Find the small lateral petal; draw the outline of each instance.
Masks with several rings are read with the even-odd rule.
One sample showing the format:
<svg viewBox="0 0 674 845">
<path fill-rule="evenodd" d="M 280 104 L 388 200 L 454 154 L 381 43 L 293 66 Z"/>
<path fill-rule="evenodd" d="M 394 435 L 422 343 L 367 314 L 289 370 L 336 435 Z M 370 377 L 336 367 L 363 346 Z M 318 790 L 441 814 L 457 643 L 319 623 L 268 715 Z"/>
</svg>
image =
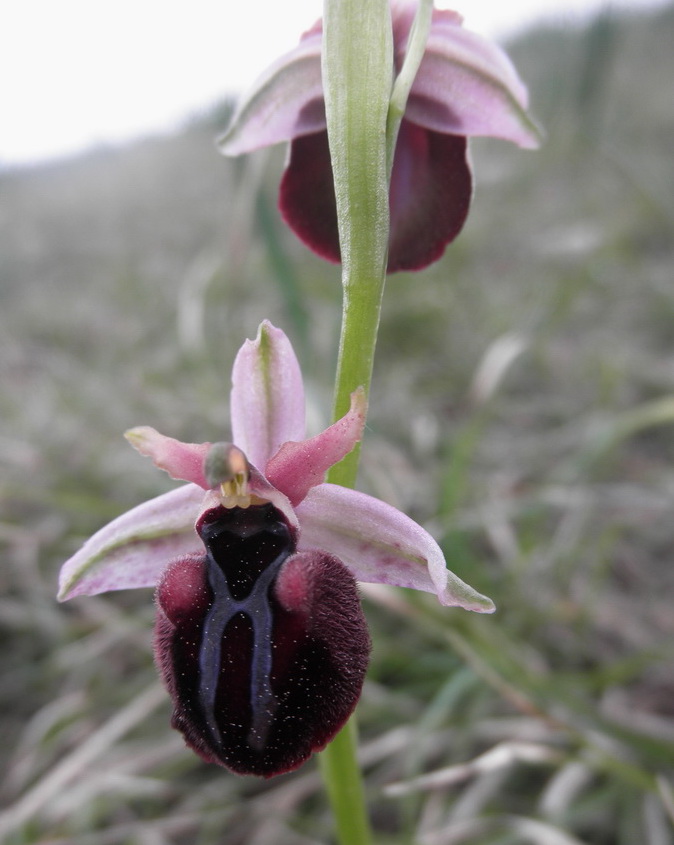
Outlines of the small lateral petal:
<svg viewBox="0 0 674 845">
<path fill-rule="evenodd" d="M 328 469 L 350 453 L 362 436 L 365 423 L 366 409 L 366 400 L 364 390 L 360 388 L 351 395 L 351 407 L 348 413 L 317 436 L 301 442 L 286 442 L 267 464 L 266 476 L 271 485 L 285 493 L 294 508 L 302 501 L 312 487 L 323 482 Z"/>
<path fill-rule="evenodd" d="M 297 509 L 302 529 L 298 549 L 329 548 L 351 571 L 357 580 L 394 585 L 435 593 L 442 604 L 484 613 L 493 613 L 494 604 L 447 569 L 442 551 L 430 534 L 408 517 L 393 507 L 362 493 L 330 484 L 322 484 L 313 488 Z"/>
<path fill-rule="evenodd" d="M 141 454 L 151 458 L 157 467 L 167 472 L 171 478 L 191 482 L 204 489 L 208 489 L 208 484 L 205 478 L 203 468 L 205 459 L 211 447 L 211 443 L 195 444 L 181 442 L 175 439 L 162 435 L 153 428 L 148 426 L 141 426 L 129 430 L 124 434 L 130 444 Z"/>
<path fill-rule="evenodd" d="M 238 353 L 234 363 L 232 375 L 231 408 L 232 440 L 246 455 L 251 464 L 263 471 L 270 457 L 275 454 L 283 443 L 289 440 L 303 440 L 305 436 L 305 402 L 301 371 L 292 346 L 283 331 L 265 321 L 260 325 L 256 340 L 247 340 Z"/>
<path fill-rule="evenodd" d="M 63 601 L 79 595 L 91 595 L 114 590 L 155 586 L 165 567 L 173 557 L 194 553 L 203 547 L 193 529 L 205 492 L 195 484 L 188 484 L 144 503 L 118 517 L 91 537 L 78 552 L 63 565 L 60 574 L 58 600 Z"/>
<path fill-rule="evenodd" d="M 321 51 L 322 31 L 316 27 L 304 35 L 298 46 L 274 62 L 258 79 L 238 107 L 228 128 L 218 141 L 219 150 L 225 155 L 234 156 L 324 129 L 326 125 L 323 98 L 321 70 Z"/>
</svg>

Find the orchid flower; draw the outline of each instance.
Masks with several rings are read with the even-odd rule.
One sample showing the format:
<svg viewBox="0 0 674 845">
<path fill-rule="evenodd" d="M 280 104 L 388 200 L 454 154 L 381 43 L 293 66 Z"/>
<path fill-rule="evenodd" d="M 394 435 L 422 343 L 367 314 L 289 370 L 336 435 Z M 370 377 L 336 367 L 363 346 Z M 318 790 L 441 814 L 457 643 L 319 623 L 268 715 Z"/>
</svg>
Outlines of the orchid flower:
<svg viewBox="0 0 674 845">
<path fill-rule="evenodd" d="M 359 388 L 346 415 L 319 434 L 306 440 L 304 391 L 299 365 L 285 333 L 264 321 L 255 341 L 246 341 L 236 357 L 232 374 L 231 419 L 233 444 L 185 444 L 143 426 L 126 433 L 131 445 L 185 485 L 133 508 L 100 530 L 61 568 L 59 599 L 133 587 L 156 587 L 155 651 L 157 664 L 174 703 L 173 724 L 202 758 L 239 772 L 268 776 L 291 770 L 326 745 L 346 721 L 358 701 L 369 655 L 369 636 L 358 598 L 356 580 L 397 585 L 435 593 L 442 604 L 491 613 L 493 604 L 446 569 L 441 549 L 426 531 L 392 506 L 362 493 L 323 482 L 325 471 L 351 451 L 363 434 L 366 398 Z"/>
<path fill-rule="evenodd" d="M 439 259 L 465 223 L 472 195 L 472 177 L 467 155 L 467 137 L 488 136 L 509 140 L 525 148 L 538 147 L 540 132 L 527 113 L 528 94 L 510 60 L 498 46 L 479 35 L 462 28 L 462 17 L 453 11 L 434 9 L 426 49 L 409 95 L 394 154 L 389 197 L 391 216 L 388 271 L 418 270 Z M 291 148 L 280 186 L 279 207 L 286 222 L 305 244 L 325 259 L 338 262 L 340 257 L 335 200 L 326 125 L 321 72 L 322 25 L 320 21 L 301 37 L 300 44 L 267 69 L 244 97 L 219 145 L 223 154 L 234 156 L 288 140 Z M 416 5 L 410 0 L 391 0 L 395 72 L 401 71 Z"/>
</svg>

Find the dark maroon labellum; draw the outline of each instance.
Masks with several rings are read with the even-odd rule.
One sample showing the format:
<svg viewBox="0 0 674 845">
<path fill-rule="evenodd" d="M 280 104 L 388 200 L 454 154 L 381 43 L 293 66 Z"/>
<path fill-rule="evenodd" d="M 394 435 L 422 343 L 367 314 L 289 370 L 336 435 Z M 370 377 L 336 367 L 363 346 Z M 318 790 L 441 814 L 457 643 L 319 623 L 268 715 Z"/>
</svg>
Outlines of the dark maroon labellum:
<svg viewBox="0 0 674 845">
<path fill-rule="evenodd" d="M 204 515 L 197 526 L 207 553 L 178 559 L 169 565 L 157 590 L 156 656 L 174 704 L 173 725 L 183 733 L 188 744 L 207 761 L 222 764 L 237 772 L 269 776 L 294 769 L 331 739 L 348 718 L 359 697 L 369 653 L 369 638 L 353 577 L 338 559 L 319 551 L 297 553 L 295 539 L 281 512 L 269 503 L 245 508 L 215 508 Z"/>
<path fill-rule="evenodd" d="M 419 270 L 440 259 L 446 248 L 459 234 L 466 220 L 472 196 L 472 177 L 467 158 L 467 139 L 463 136 L 435 132 L 402 119 L 394 157 L 390 189 L 390 235 L 387 273 Z M 279 207 L 284 220 L 307 246 L 326 260 L 340 262 L 340 253 L 335 196 L 327 130 L 292 139 L 290 155 L 279 189 Z"/>
</svg>

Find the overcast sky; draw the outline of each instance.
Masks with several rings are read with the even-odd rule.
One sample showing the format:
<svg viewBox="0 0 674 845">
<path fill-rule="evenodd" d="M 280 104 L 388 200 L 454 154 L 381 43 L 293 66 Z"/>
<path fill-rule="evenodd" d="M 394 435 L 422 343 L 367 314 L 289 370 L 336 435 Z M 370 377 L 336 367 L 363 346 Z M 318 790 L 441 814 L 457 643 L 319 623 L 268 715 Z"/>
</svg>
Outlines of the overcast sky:
<svg viewBox="0 0 674 845">
<path fill-rule="evenodd" d="M 123 140 L 149 132 L 167 129 L 225 96 L 244 89 L 272 59 L 294 46 L 299 36 L 321 14 L 322 0 L 91 0 L 7 0 L 0 17 L 0 164 L 35 161 L 69 154 L 92 145 Z M 457 8 L 464 16 L 466 27 L 499 39 L 536 19 L 553 17 L 565 21 L 606 5 L 606 0 L 436 0 L 436 6 Z M 653 5 L 654 0 L 616 0 L 620 6 Z"/>
</svg>

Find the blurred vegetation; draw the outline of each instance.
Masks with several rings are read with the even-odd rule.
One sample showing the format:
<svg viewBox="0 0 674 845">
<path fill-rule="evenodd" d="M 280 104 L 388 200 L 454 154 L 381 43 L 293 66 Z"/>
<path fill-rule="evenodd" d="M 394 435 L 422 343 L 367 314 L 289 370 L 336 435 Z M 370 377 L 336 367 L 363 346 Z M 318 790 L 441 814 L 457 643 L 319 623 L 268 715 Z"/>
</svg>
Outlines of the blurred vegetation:
<svg viewBox="0 0 674 845">
<path fill-rule="evenodd" d="M 510 45 L 549 140 L 535 155 L 490 140 L 472 143 L 478 189 L 468 226 L 440 263 L 420 275 L 394 275 L 388 282 L 361 478 L 362 488 L 408 511 L 435 532 L 452 568 L 495 599 L 499 613 L 489 618 L 440 609 L 429 596 L 366 588 L 364 600 L 375 643 L 372 664 L 359 712 L 368 793 L 379 843 L 595 845 L 672 845 L 674 809 L 674 151 L 674 6 L 646 16 L 603 13 L 584 29 L 535 28 Z M 236 350 L 264 316 L 286 329 L 304 362 L 314 431 L 328 415 L 340 311 L 339 270 L 306 253 L 275 214 L 275 194 L 284 151 L 229 162 L 216 155 L 213 142 L 229 106 L 190 124 L 183 132 L 44 166 L 0 172 L 1 478 L 0 681 L 0 841 L 9 845 L 305 844 L 330 842 L 331 823 L 315 764 L 269 782 L 240 778 L 201 763 L 169 728 L 170 705 L 155 676 L 151 655 L 152 602 L 149 590 L 54 603 L 55 583 L 61 562 L 109 518 L 173 485 L 125 445 L 120 432 L 144 423 L 187 441 L 227 437 L 229 373 Z"/>
</svg>

